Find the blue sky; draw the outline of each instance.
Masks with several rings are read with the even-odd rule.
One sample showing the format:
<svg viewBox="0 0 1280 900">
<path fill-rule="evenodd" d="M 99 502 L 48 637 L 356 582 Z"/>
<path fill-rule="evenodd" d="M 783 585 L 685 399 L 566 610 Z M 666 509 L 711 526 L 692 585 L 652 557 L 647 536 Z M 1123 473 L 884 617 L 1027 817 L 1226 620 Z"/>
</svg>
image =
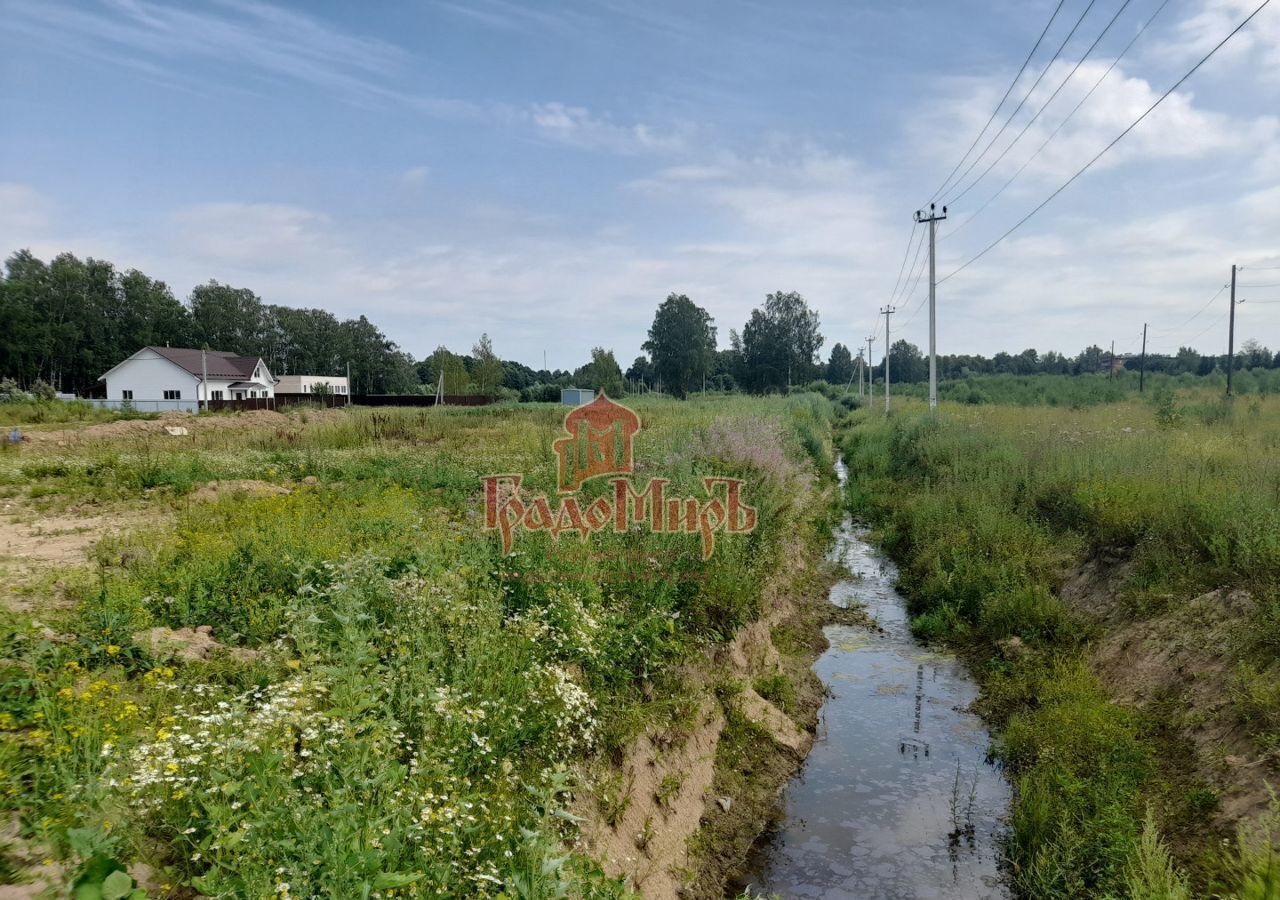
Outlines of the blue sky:
<svg viewBox="0 0 1280 900">
<path fill-rule="evenodd" d="M 0 249 L 102 256 L 166 280 L 180 297 L 209 278 L 255 289 L 266 301 L 368 316 L 417 357 L 442 344 L 463 352 L 485 331 L 504 357 L 568 368 L 585 363 L 592 345 L 611 347 L 625 367 L 638 352 L 655 307 L 670 291 L 686 292 L 714 315 L 723 345 L 770 290 L 799 290 L 821 314 L 826 339 L 858 346 L 893 293 L 915 209 L 927 201 L 984 124 L 1057 4 L 1056 0 L 919 2 L 692 2 L 417 0 L 397 4 L 0 0 Z M 1195 315 L 1227 278 L 1231 263 L 1280 266 L 1280 6 L 1275 4 L 1078 182 L 1007 242 L 939 288 L 939 350 L 988 353 L 1033 347 L 1074 353 L 1091 342 L 1136 350 L 1143 322 L 1151 322 L 1153 350 L 1225 350 L 1224 298 Z M 1255 0 L 1172 0 L 1079 111 L 999 197 L 952 237 L 949 233 L 1025 163 L 1159 6 L 1158 0 L 1133 0 L 1026 134 L 954 208 L 938 250 L 942 276 L 993 240 L 1103 147 L 1255 6 Z M 1098 0 L 975 175 L 981 173 L 1069 73 L 1124 0 Z M 1089 2 L 1067 0 L 1012 97 L 1026 94 Z M 1237 337 L 1280 346 L 1280 303 L 1240 307 Z M 924 283 L 912 281 L 893 329 L 925 347 Z M 1242 284 L 1280 282 L 1280 270 L 1259 270 Z M 1280 289 L 1256 288 L 1242 297 L 1280 300 Z"/>
</svg>

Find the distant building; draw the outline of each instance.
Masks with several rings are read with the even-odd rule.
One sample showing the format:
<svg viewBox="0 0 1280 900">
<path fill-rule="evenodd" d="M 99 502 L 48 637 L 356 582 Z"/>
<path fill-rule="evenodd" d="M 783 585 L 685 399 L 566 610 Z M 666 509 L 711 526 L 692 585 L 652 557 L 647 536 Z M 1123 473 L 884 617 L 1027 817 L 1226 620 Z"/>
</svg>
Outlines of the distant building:
<svg viewBox="0 0 1280 900">
<path fill-rule="evenodd" d="M 592 389 L 563 388 L 561 392 L 561 402 L 563 405 L 578 406 L 592 401 L 595 397 L 595 393 Z"/>
<path fill-rule="evenodd" d="M 276 381 L 275 390 L 277 394 L 310 394 L 327 389 L 329 393 L 338 396 L 345 396 L 349 394 L 348 382 L 346 376 L 308 375 L 280 375 Z"/>
<path fill-rule="evenodd" d="M 112 368 L 99 379 L 106 382 L 106 405 L 116 406 L 128 402 L 140 409 L 184 409 L 194 412 L 200 402 L 211 400 L 234 400 L 274 398 L 277 380 L 260 357 L 244 356 L 221 351 L 148 346 L 144 348 Z"/>
</svg>

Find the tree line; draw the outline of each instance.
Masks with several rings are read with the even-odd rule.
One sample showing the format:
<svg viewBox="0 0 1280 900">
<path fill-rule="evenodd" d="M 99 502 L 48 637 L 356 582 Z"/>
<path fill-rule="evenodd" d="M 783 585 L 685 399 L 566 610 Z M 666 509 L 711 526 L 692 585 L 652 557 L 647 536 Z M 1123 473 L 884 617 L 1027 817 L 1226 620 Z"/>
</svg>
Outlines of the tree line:
<svg viewBox="0 0 1280 900">
<path fill-rule="evenodd" d="M 345 374 L 349 363 L 355 393 L 420 393 L 473 394 L 531 401 L 557 400 L 563 387 L 589 388 L 616 396 L 627 392 L 657 390 L 682 398 L 695 390 L 781 392 L 818 380 L 847 385 L 857 372 L 854 351 L 836 342 L 824 362 L 819 316 L 797 292 L 770 292 L 739 329 L 730 329 L 727 349 L 718 349 L 716 324 L 710 314 L 686 295 L 672 292 L 658 307 L 639 356 L 624 373 L 610 348 L 595 347 L 588 361 L 573 370 L 538 370 L 498 355 L 486 334 L 464 355 L 443 346 L 417 361 L 365 317 L 342 320 L 322 309 L 301 309 L 267 303 L 252 291 L 209 280 L 180 301 L 166 284 L 137 270 L 119 270 L 110 262 L 63 253 L 47 264 L 24 249 L 9 257 L 0 276 L 0 376 L 27 388 L 39 384 L 84 396 L 97 390 L 99 376 L 146 345 L 203 347 L 263 358 L 275 374 Z M 1078 374 L 1108 371 L 1111 359 L 1105 350 L 1093 345 L 1074 357 L 1031 349 L 1016 353 L 939 355 L 939 376 L 947 380 L 981 374 Z M 1226 357 L 1204 356 L 1185 346 L 1176 355 L 1147 357 L 1148 372 L 1207 374 L 1226 365 Z M 927 359 L 915 345 L 899 339 L 889 353 L 892 380 L 907 383 L 927 380 Z M 1280 367 L 1280 355 L 1246 341 L 1236 363 L 1241 368 Z M 874 371 L 883 372 L 883 356 Z"/>
<path fill-rule="evenodd" d="M 27 388 L 41 382 L 61 391 L 86 396 L 97 389 L 100 375 L 145 346 L 207 347 L 248 356 L 261 356 L 275 375 L 301 373 L 344 375 L 349 362 L 355 392 L 394 393 L 411 389 L 418 383 L 413 360 L 364 316 L 342 321 L 325 310 L 293 308 L 266 303 L 250 290 L 212 281 L 194 288 L 184 302 L 177 298 L 167 284 L 134 269 L 121 272 L 110 262 L 63 253 L 47 264 L 24 249 L 9 257 L 0 280 L 0 374 Z"/>
</svg>

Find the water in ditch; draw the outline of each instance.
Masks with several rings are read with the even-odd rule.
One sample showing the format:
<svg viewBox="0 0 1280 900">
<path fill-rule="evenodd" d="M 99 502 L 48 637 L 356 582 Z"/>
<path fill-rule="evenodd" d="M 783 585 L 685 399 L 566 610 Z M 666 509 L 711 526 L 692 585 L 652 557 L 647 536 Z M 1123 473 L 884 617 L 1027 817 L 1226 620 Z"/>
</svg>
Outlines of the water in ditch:
<svg viewBox="0 0 1280 900">
<path fill-rule="evenodd" d="M 782 800 L 784 815 L 757 844 L 737 885 L 756 895 L 857 900 L 943 898 L 950 900 L 1006 897 L 998 862 L 1011 790 L 999 769 L 988 760 L 989 737 L 981 720 L 968 710 L 978 691 L 958 659 L 922 646 L 911 636 L 905 603 L 894 587 L 897 575 L 892 563 L 864 540 L 861 531 L 847 515 L 836 535 L 835 555 L 850 574 L 832 588 L 832 601 L 840 605 L 864 604 L 881 630 L 832 625 L 826 632 L 831 645 L 814 667 L 830 691 L 815 744 L 800 772 L 786 788 Z M 848 473 L 841 460 L 836 467 L 842 488 Z"/>
</svg>

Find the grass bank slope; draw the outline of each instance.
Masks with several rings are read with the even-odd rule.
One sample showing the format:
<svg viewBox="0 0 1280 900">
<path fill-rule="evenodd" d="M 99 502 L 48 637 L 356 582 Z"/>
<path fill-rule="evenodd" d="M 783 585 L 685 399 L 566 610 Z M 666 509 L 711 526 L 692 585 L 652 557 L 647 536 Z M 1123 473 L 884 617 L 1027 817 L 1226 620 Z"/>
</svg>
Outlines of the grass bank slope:
<svg viewBox="0 0 1280 900">
<path fill-rule="evenodd" d="M 861 411 L 850 417 L 840 439 L 851 466 L 850 502 L 877 527 L 878 538 L 901 565 L 901 580 L 919 635 L 965 648 L 983 685 L 982 704 L 1017 789 L 1010 844 L 1013 886 L 1029 897 L 1280 896 L 1280 866 L 1266 784 L 1276 778 L 1280 699 L 1280 403 L 1261 396 L 1227 406 L 1204 396 L 1165 394 L 1152 404 L 1132 400 L 1083 408 L 943 405 L 935 423 L 920 404 L 906 400 L 892 418 Z"/>
</svg>

